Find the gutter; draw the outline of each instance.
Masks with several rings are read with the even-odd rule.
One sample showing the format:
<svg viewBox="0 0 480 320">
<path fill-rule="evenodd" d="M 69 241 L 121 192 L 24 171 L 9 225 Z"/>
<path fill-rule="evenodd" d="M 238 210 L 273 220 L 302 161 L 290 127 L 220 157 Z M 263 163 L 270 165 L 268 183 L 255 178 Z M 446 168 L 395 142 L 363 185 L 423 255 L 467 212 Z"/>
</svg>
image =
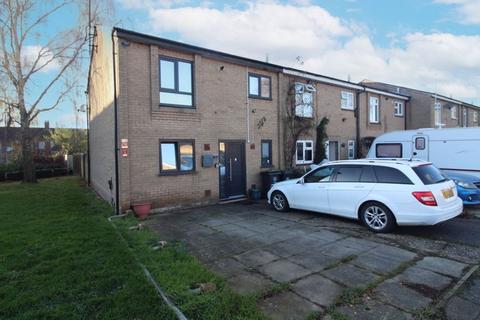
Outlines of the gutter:
<svg viewBox="0 0 480 320">
<path fill-rule="evenodd" d="M 115 165 L 115 212 L 117 215 L 120 214 L 119 193 L 119 164 L 118 153 L 119 149 L 118 144 L 118 104 L 117 100 L 116 75 L 115 42 L 114 37 L 115 39 L 116 33 L 115 28 L 112 32 L 111 37 L 112 41 L 113 77 L 114 104 L 114 143 Z"/>
</svg>

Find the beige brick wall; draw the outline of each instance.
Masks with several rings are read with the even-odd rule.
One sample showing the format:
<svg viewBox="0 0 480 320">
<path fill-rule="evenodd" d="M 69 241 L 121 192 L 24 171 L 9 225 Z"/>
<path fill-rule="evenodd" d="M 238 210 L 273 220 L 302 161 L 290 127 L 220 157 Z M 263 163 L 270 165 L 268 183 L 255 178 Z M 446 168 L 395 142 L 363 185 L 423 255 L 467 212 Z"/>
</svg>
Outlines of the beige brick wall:
<svg viewBox="0 0 480 320">
<path fill-rule="evenodd" d="M 131 202 L 152 201 L 155 207 L 187 206 L 219 201 L 219 177 L 217 168 L 202 168 L 201 163 L 201 154 L 208 153 L 218 155 L 219 140 L 241 140 L 245 141 L 246 169 L 246 183 L 247 189 L 253 184 L 260 185 L 260 139 L 272 139 L 272 149 L 273 165 L 278 167 L 278 102 L 277 91 L 278 79 L 277 74 L 258 69 L 248 69 L 244 66 L 219 61 L 198 55 L 191 55 L 135 43 L 130 43 L 128 47 L 121 46 L 119 56 L 120 65 L 119 114 L 121 127 L 119 139 L 129 137 L 129 157 L 120 159 L 121 179 L 121 202 L 124 209 L 130 206 Z M 195 93 L 195 109 L 186 109 L 163 107 L 159 106 L 158 60 L 159 54 L 194 61 Z M 159 176 L 159 139 L 195 139 L 195 148 L 196 172 L 189 174 L 166 176 Z M 272 100 L 247 99 L 247 71 L 272 76 Z M 250 123 L 249 137 L 247 133 L 247 100 L 250 108 L 248 115 Z M 210 144 L 210 151 L 204 151 L 204 144 Z M 205 196 L 205 190 L 210 190 L 211 196 Z"/>
<path fill-rule="evenodd" d="M 112 48 L 109 34 L 99 32 L 95 39 L 96 43 L 95 51 L 92 60 L 90 72 L 89 93 L 89 144 L 91 171 L 90 175 L 91 179 L 91 185 L 102 198 L 113 204 L 115 200 L 114 141 L 114 115 L 113 98 L 114 100 L 113 79 Z M 110 190 L 109 181 L 111 181 L 112 188 Z"/>
</svg>

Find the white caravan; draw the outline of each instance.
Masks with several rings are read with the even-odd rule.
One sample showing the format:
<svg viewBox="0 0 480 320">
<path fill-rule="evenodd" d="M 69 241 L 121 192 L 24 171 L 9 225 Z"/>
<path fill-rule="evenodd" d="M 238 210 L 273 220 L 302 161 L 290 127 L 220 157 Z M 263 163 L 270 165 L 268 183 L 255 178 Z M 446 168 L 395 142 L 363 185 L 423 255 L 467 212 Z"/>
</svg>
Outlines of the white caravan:
<svg viewBox="0 0 480 320">
<path fill-rule="evenodd" d="M 473 128 L 422 129 L 402 131 L 397 131 L 383 134 L 375 139 L 368 153 L 367 158 L 390 158 L 419 159 L 432 162 L 437 167 L 447 172 L 451 171 L 469 173 L 480 177 L 480 127 L 471 127 Z"/>
</svg>

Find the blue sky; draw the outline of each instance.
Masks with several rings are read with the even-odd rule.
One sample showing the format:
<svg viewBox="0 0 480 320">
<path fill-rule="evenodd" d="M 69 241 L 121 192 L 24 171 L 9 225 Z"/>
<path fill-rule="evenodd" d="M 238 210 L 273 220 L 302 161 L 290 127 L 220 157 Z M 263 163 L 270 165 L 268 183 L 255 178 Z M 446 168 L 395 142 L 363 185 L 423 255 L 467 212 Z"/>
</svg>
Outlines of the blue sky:
<svg viewBox="0 0 480 320">
<path fill-rule="evenodd" d="M 159 1 L 113 0 L 115 17 L 109 17 L 117 26 L 261 60 L 268 56 L 270 62 L 276 63 L 353 81 L 366 79 L 384 81 L 431 91 L 480 104 L 480 0 L 405 0 L 399 1 L 365 0 L 229 1 L 211 1 L 167 0 Z M 75 126 L 71 103 L 65 102 L 59 109 L 42 115 L 39 124 L 48 119 L 54 125 Z M 59 28 L 76 22 L 75 13 L 67 10 L 54 22 Z M 303 65 L 296 62 L 299 55 Z"/>
</svg>

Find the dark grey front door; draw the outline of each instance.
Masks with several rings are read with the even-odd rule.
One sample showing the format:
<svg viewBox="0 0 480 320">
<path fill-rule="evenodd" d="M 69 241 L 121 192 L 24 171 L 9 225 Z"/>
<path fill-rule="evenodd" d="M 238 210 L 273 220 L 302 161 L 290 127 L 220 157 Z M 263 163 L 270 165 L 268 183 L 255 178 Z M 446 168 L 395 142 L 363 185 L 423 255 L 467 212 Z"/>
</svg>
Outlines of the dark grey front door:
<svg viewBox="0 0 480 320">
<path fill-rule="evenodd" d="M 222 141 L 219 146 L 220 154 L 220 165 L 219 169 L 220 177 L 220 198 L 225 199 L 244 196 L 246 194 L 245 171 L 245 146 L 244 142 L 238 141 Z"/>
</svg>

